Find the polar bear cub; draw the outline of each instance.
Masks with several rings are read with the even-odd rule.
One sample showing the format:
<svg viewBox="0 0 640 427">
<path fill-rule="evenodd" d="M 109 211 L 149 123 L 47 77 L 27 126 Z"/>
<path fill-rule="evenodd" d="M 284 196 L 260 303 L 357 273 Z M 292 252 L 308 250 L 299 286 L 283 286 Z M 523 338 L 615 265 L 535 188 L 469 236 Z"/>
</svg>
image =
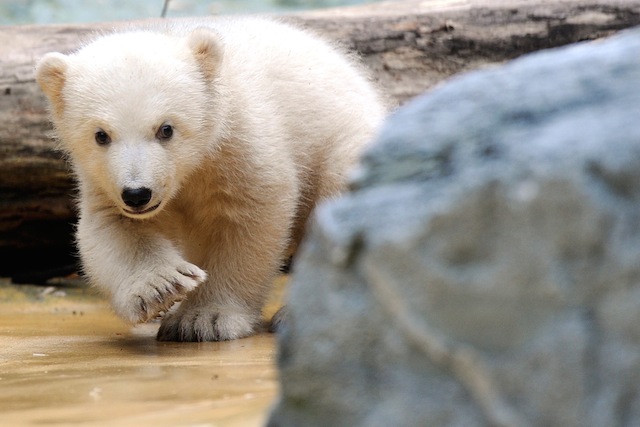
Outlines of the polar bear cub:
<svg viewBox="0 0 640 427">
<path fill-rule="evenodd" d="M 261 317 L 261 310 L 272 281 L 283 261 L 297 249 L 310 213 L 319 201 L 334 196 L 345 188 L 345 176 L 354 163 L 364 143 L 371 139 L 385 115 L 380 99 L 357 65 L 319 38 L 284 24 L 261 19 L 237 18 L 203 23 L 166 24 L 102 36 L 73 54 L 49 53 L 36 66 L 37 81 L 49 100 L 51 116 L 63 150 L 68 154 L 79 186 L 79 217 L 77 241 L 85 274 L 91 282 L 108 294 L 116 313 L 132 323 L 145 322 L 166 312 L 158 333 L 158 340 L 187 341 L 231 340 L 252 334 Z M 177 301 L 183 301 L 176 310 L 167 311 Z"/>
</svg>

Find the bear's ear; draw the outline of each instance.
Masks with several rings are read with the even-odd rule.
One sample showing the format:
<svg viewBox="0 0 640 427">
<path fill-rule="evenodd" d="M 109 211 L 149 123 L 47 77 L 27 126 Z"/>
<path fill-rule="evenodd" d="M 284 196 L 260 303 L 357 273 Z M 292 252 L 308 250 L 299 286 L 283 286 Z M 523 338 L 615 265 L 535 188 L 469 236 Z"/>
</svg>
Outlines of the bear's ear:
<svg viewBox="0 0 640 427">
<path fill-rule="evenodd" d="M 218 34 L 211 30 L 204 28 L 197 28 L 188 37 L 187 41 L 189 46 L 201 69 L 207 80 L 212 80 L 216 75 L 220 64 L 222 60 L 223 53 L 222 42 Z"/>
<path fill-rule="evenodd" d="M 67 62 L 67 57 L 60 53 L 48 53 L 40 60 L 36 66 L 36 79 L 39 85 L 49 100 L 53 108 L 55 114 L 59 115 L 62 112 L 63 106 L 62 90 L 64 86 L 66 78 Z"/>
</svg>

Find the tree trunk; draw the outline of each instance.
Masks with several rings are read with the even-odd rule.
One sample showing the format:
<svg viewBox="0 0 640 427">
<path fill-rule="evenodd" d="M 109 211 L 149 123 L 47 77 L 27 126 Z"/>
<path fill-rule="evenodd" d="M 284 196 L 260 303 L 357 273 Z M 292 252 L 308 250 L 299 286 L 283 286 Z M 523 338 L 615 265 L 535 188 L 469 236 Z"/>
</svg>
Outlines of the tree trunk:
<svg viewBox="0 0 640 427">
<path fill-rule="evenodd" d="M 525 53 L 575 42 L 599 38 L 640 23 L 640 0 L 465 0 L 401 0 L 360 6 L 307 12 L 285 16 L 285 19 L 339 41 L 349 49 L 357 51 L 372 71 L 382 90 L 399 104 L 455 74 L 508 60 Z M 22 26 L 0 28 L 0 121 L 3 125 L 0 129 L 0 275 L 13 273 L 23 259 L 29 259 L 29 269 L 38 268 L 33 254 L 45 254 L 59 264 L 58 256 L 71 253 L 71 224 L 75 221 L 72 198 L 73 185 L 66 166 L 50 137 L 52 131 L 47 119 L 45 100 L 35 83 L 33 69 L 36 59 L 48 51 L 68 52 L 75 49 L 95 31 L 117 28 L 124 23 L 103 23 L 90 25 Z"/>
</svg>

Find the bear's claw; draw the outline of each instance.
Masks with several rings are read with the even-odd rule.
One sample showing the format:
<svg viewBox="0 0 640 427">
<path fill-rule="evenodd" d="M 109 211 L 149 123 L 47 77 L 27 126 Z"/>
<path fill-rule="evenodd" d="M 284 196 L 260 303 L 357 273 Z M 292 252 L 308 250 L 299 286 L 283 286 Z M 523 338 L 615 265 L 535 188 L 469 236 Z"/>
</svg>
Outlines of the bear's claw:
<svg viewBox="0 0 640 427">
<path fill-rule="evenodd" d="M 157 335 L 158 341 L 194 341 L 198 342 L 231 340 L 248 336 L 253 334 L 258 321 L 259 316 L 248 313 L 231 312 L 221 313 L 218 307 L 199 306 L 191 307 L 186 303 L 175 312 L 167 314 L 163 320 Z"/>
<path fill-rule="evenodd" d="M 142 323 L 157 317 L 162 312 L 166 312 L 177 302 L 184 300 L 188 294 L 207 278 L 207 274 L 195 266 L 184 262 L 176 268 L 171 268 L 166 265 L 150 270 L 148 275 L 142 277 L 125 287 L 129 291 L 114 295 L 113 303 L 115 311 L 122 317 L 132 323 Z"/>
</svg>

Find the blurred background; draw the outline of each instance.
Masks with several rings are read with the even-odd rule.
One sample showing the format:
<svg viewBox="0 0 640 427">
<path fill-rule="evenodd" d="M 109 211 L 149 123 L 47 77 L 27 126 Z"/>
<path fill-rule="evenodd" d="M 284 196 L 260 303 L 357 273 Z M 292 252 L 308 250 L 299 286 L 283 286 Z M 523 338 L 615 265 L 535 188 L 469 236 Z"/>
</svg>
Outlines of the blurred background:
<svg viewBox="0 0 640 427">
<path fill-rule="evenodd" d="M 165 5 L 165 0 L 1 0 L 0 5 L 0 25 L 64 23 L 75 23 L 139 19 L 161 16 Z M 166 17 L 195 16 L 246 13 L 271 13 L 288 12 L 319 8 L 342 6 L 372 2 L 376 0 L 169 0 L 166 12 Z"/>
</svg>

